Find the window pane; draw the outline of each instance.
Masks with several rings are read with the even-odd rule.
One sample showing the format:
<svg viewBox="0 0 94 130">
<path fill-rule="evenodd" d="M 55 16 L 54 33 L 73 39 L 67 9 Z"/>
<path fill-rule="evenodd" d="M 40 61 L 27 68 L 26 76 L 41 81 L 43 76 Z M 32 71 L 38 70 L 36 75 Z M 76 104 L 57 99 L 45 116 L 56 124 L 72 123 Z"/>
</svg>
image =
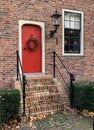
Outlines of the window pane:
<svg viewBox="0 0 94 130">
<path fill-rule="evenodd" d="M 75 17 L 73 15 L 71 16 L 70 17 L 70 21 L 75 21 Z"/>
<path fill-rule="evenodd" d="M 76 21 L 80 22 L 81 17 L 80 14 L 77 14 L 76 19 Z"/>
<path fill-rule="evenodd" d="M 75 22 L 70 22 L 70 27 L 71 29 L 75 29 Z"/>
<path fill-rule="evenodd" d="M 73 47 L 73 53 L 80 53 L 80 48 L 79 47 L 80 45 L 79 40 L 75 39 L 73 41 L 73 45 L 72 43 Z"/>
<path fill-rule="evenodd" d="M 69 13 L 65 13 L 65 20 L 69 21 Z"/>
<path fill-rule="evenodd" d="M 71 29 L 69 29 L 69 34 L 70 38 L 76 37 L 75 36 L 75 31 Z"/>
<path fill-rule="evenodd" d="M 65 28 L 69 28 L 69 21 L 65 21 Z"/>
<path fill-rule="evenodd" d="M 65 29 L 65 35 L 64 48 L 64 52 L 67 53 L 80 53 L 80 31 L 76 30 L 69 29 Z"/>
<path fill-rule="evenodd" d="M 81 14 L 83 13 L 77 12 L 77 13 L 73 11 L 74 12 L 66 11 L 64 13 L 64 31 L 65 29 L 64 34 L 64 53 L 68 53 L 67 54 L 71 53 L 72 54 L 76 54 L 74 53 L 78 54 L 82 53 L 81 50 L 81 45 L 82 47 L 81 43 L 82 39 L 81 40 L 82 35 L 81 37 L 81 31 L 84 31 L 80 29 L 82 28 L 81 24 L 81 19 L 82 21 L 81 17 L 82 19 Z"/>
<path fill-rule="evenodd" d="M 69 32 L 68 29 L 65 29 L 65 36 L 69 36 Z"/>
<path fill-rule="evenodd" d="M 76 29 L 80 29 L 80 23 L 78 22 L 74 23 L 76 24 Z"/>
<path fill-rule="evenodd" d="M 80 31 L 79 30 L 77 31 L 76 29 L 75 33 L 75 37 L 78 38 L 80 38 Z"/>
<path fill-rule="evenodd" d="M 76 29 L 80 29 L 80 25 L 81 15 L 77 13 L 75 13 L 65 12 L 65 28 Z"/>
</svg>

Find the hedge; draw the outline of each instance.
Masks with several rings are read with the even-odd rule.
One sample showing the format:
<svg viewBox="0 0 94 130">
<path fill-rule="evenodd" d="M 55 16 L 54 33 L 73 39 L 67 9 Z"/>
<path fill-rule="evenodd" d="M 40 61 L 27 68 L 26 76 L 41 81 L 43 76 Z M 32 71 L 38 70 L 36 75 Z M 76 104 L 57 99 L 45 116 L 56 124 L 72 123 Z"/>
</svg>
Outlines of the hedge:
<svg viewBox="0 0 94 130">
<path fill-rule="evenodd" d="M 11 89 L 13 90 L 1 90 L 0 88 L 0 106 L 1 104 L 0 115 L 1 123 L 6 123 L 10 120 L 18 117 L 20 104 L 20 94 L 19 90 Z"/>
<path fill-rule="evenodd" d="M 0 89 L 0 130 L 2 129 L 2 125 L 1 116 L 1 108 L 2 110 L 1 105 L 1 98 L 2 100 L 1 91 L 1 87 Z"/>
<path fill-rule="evenodd" d="M 74 107 L 76 107 L 80 110 L 86 109 L 90 111 L 94 112 L 94 82 L 88 81 L 81 81 L 83 82 L 78 82 L 74 83 L 74 100 L 73 101 Z"/>
</svg>

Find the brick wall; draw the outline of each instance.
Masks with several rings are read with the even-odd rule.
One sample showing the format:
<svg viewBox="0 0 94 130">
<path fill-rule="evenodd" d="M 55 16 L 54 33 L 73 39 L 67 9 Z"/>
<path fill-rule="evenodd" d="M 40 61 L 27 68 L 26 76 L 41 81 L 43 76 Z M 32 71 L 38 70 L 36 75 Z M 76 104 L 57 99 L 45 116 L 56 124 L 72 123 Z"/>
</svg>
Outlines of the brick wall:
<svg viewBox="0 0 94 130">
<path fill-rule="evenodd" d="M 94 0 L 1 0 L 0 3 L 0 86 L 4 85 L 11 77 L 15 77 L 16 73 L 16 53 L 15 53 L 18 48 L 19 42 L 18 31 L 19 33 L 18 26 L 18 20 L 27 20 L 40 21 L 45 22 L 45 35 L 46 53 L 53 50 L 53 49 L 55 45 L 58 54 L 60 55 L 67 65 L 71 65 L 68 67 L 73 71 L 77 78 L 78 79 L 93 79 L 94 77 L 94 27 Z M 58 36 L 58 45 L 55 44 L 55 36 L 52 38 L 49 37 L 49 33 L 52 28 L 53 28 L 51 18 L 50 16 L 53 14 L 56 8 L 57 8 L 60 14 L 62 14 L 62 9 L 68 9 L 80 11 L 84 12 L 84 56 L 62 56 L 62 22 L 61 24 L 56 35 Z M 46 65 L 48 61 L 47 56 L 46 55 Z M 47 65 L 46 68 L 47 70 Z"/>
</svg>

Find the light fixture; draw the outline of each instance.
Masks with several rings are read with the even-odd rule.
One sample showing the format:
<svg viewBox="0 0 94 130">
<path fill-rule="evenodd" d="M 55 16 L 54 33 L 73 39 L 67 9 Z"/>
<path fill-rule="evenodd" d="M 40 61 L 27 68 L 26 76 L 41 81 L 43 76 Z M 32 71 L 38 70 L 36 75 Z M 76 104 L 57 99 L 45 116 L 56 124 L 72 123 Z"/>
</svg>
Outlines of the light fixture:
<svg viewBox="0 0 94 130">
<path fill-rule="evenodd" d="M 55 28 L 55 29 L 50 31 L 50 37 L 53 37 L 54 35 L 54 33 L 56 33 L 58 28 L 60 25 L 60 19 L 61 15 L 59 14 L 57 10 L 55 12 L 51 17 L 52 17 L 53 25 Z"/>
</svg>

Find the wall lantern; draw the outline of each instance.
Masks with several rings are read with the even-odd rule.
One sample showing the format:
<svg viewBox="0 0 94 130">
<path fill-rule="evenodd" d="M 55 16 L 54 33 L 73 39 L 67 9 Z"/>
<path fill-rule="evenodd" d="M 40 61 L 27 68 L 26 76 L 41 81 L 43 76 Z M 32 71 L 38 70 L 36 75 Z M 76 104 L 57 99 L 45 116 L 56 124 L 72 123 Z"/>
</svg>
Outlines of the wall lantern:
<svg viewBox="0 0 94 130">
<path fill-rule="evenodd" d="M 60 19 L 61 15 L 59 14 L 57 10 L 55 12 L 51 17 L 52 17 L 53 25 L 55 28 L 55 29 L 50 31 L 50 36 L 51 38 L 55 35 L 53 34 L 56 33 L 58 28 L 60 25 Z"/>
</svg>

